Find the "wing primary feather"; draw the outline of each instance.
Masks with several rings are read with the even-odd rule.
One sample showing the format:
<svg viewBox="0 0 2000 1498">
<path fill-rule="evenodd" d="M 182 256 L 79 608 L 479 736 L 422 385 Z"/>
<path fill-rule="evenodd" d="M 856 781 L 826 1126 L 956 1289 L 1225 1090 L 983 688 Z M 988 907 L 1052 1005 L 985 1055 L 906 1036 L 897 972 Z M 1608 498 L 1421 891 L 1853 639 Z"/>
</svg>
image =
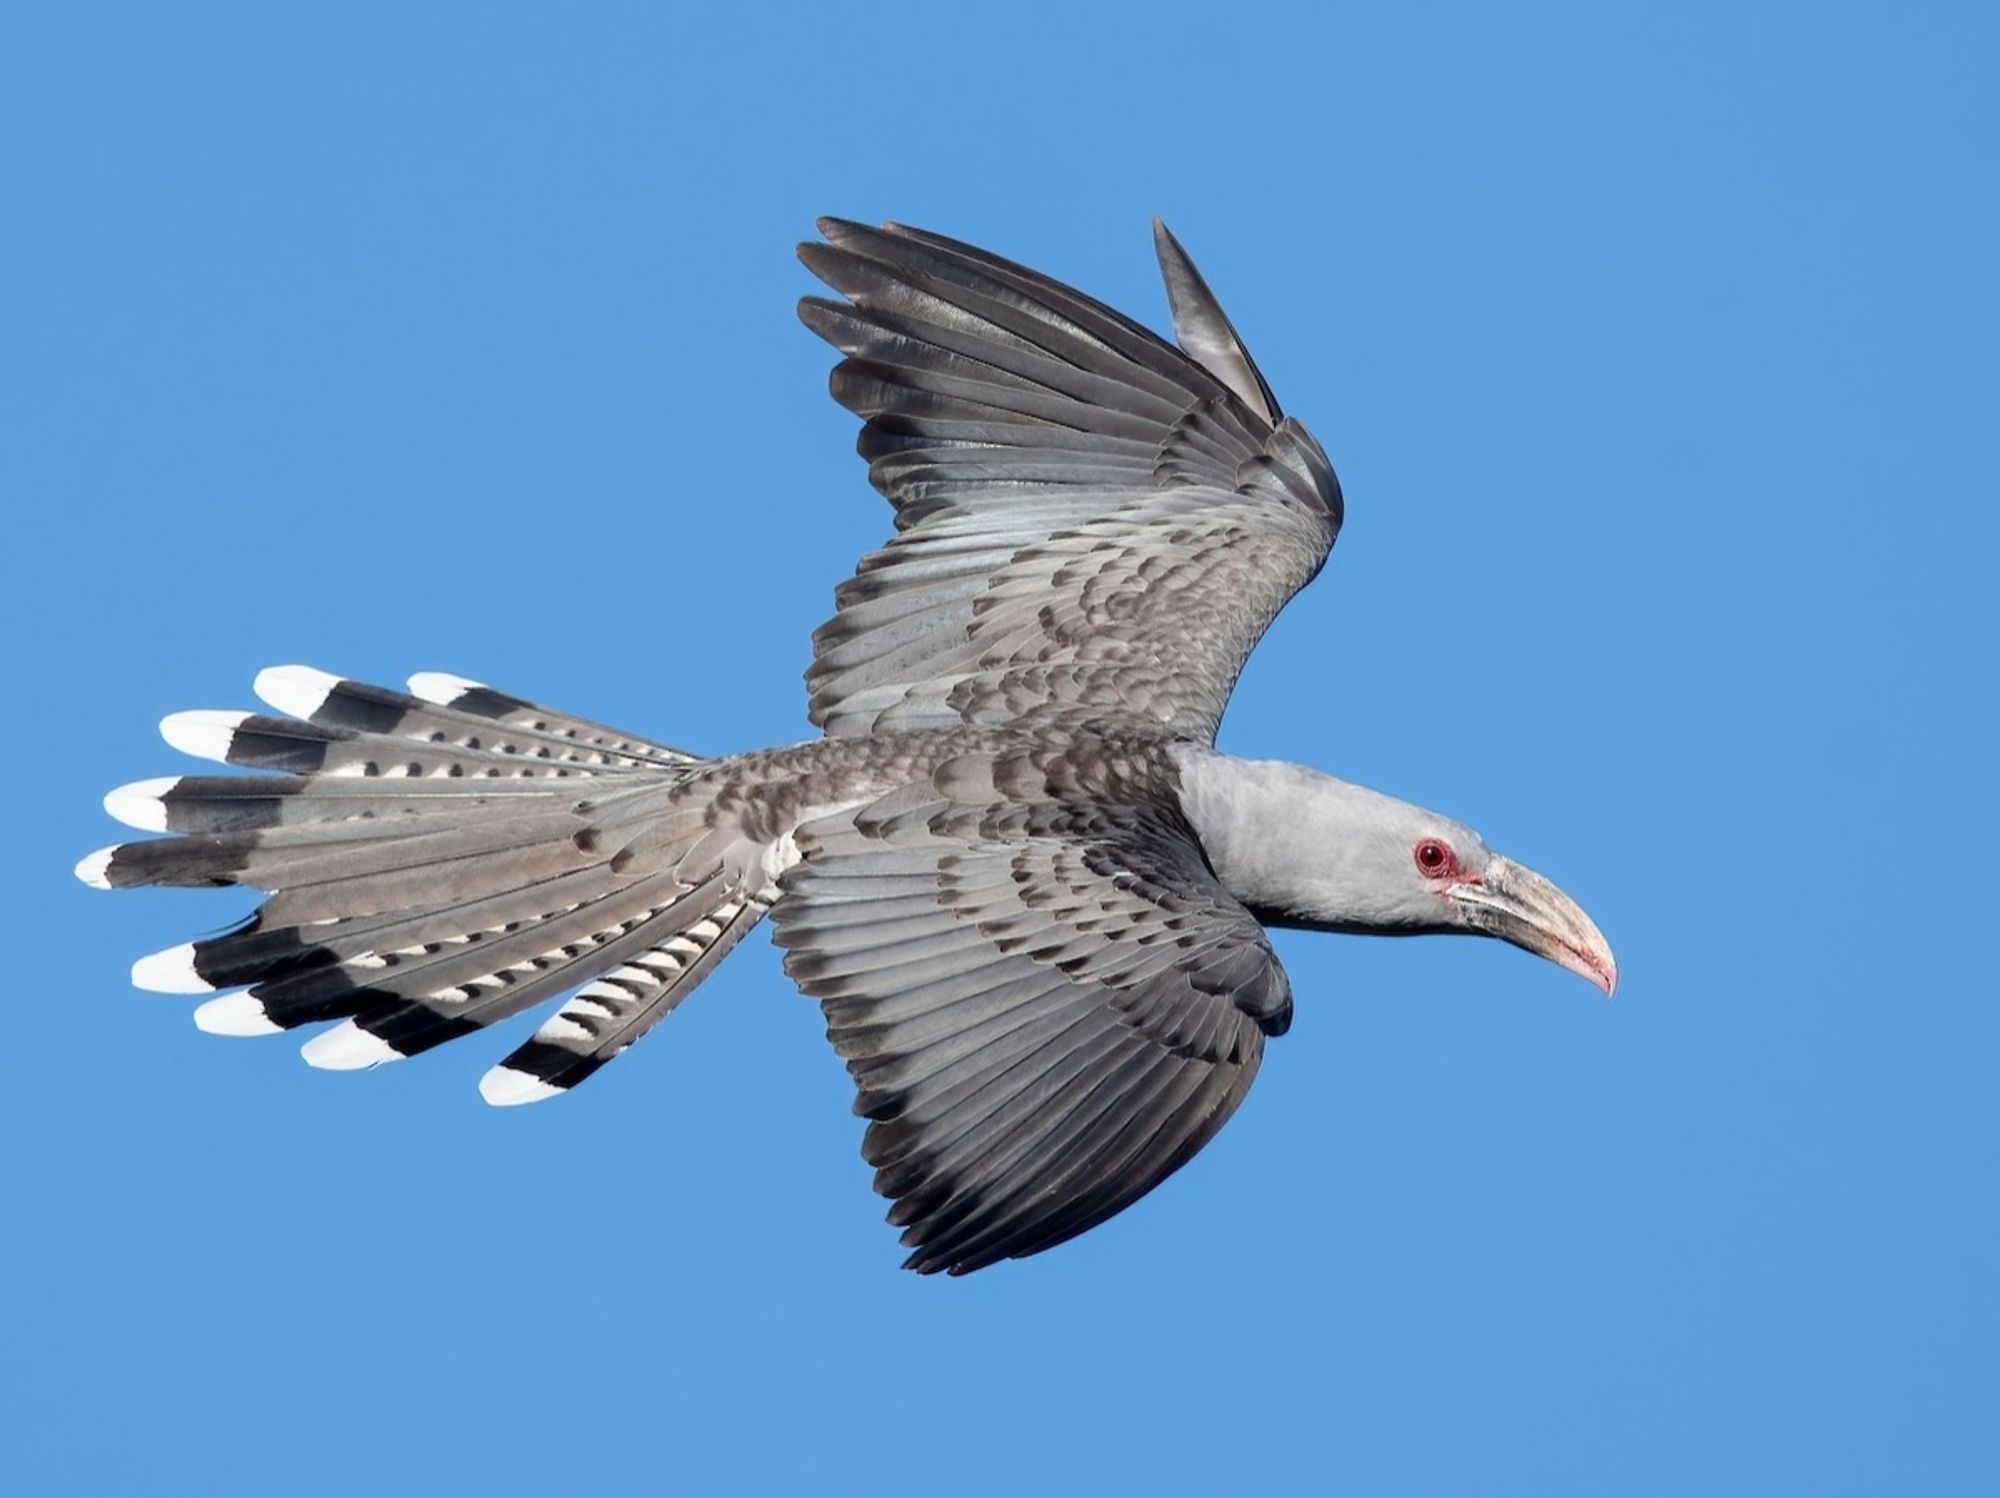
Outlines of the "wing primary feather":
<svg viewBox="0 0 2000 1498">
<path fill-rule="evenodd" d="M 1223 382 L 1250 409 L 1274 427 L 1284 416 L 1269 388 L 1216 299 L 1182 247 L 1163 222 L 1156 218 L 1153 224 L 1156 251 L 1170 303 L 1178 340 L 1183 350 Z"/>
</svg>

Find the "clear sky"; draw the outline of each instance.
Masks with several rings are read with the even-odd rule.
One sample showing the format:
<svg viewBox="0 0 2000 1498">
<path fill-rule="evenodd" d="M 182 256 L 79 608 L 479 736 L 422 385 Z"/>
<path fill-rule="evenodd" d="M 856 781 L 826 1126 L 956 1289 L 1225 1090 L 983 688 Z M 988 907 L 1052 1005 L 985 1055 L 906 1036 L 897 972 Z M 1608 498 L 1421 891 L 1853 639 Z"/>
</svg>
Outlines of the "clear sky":
<svg viewBox="0 0 2000 1498">
<path fill-rule="evenodd" d="M 1398 1495 L 1983 1494 L 2000 1491 L 2000 996 L 1992 957 L 1996 499 L 1996 24 L 1991 6 L 390 6 L 13 4 L 0 17 L 7 564 L 9 1085 L 0 1095 L 0 1417 L 13 1492 L 1337 1493 Z M 114 783 L 189 768 L 153 732 L 169 710 L 246 705 L 257 667 L 296 660 L 376 681 L 447 669 L 693 748 L 730 751 L 805 736 L 800 672 L 834 585 L 887 527 L 793 302 L 813 285 L 791 252 L 818 213 L 906 220 L 979 241 L 1162 323 L 1146 225 L 1163 213 L 1344 479 L 1349 521 L 1330 564 L 1252 661 L 1221 736 L 1227 750 L 1300 759 L 1453 814 L 1573 892 L 1618 948 L 1618 1000 L 1496 943 L 1277 937 L 1299 1008 L 1245 1109 L 1195 1164 L 1123 1217 L 1052 1255 L 956 1281 L 903 1275 L 818 1016 L 755 938 L 662 1030 L 567 1100 L 500 1113 L 473 1091 L 521 1026 L 365 1076 L 309 1072 L 289 1044 L 201 1036 L 183 999 L 131 991 L 127 964 L 240 914 L 234 893 L 94 894 L 68 868 L 117 833 L 97 800 Z"/>
</svg>

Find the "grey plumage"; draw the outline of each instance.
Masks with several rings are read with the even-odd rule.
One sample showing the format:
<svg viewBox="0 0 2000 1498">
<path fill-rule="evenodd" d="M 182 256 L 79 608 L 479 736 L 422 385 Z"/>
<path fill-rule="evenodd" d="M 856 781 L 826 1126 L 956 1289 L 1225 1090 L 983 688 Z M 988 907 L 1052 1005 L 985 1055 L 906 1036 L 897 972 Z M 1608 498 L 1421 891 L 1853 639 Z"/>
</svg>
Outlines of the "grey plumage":
<svg viewBox="0 0 2000 1498">
<path fill-rule="evenodd" d="M 673 934 L 627 955 L 621 945 L 617 965 L 584 986 L 528 1039 L 483 1077 L 480 1091 L 490 1104 L 508 1105 L 537 1101 L 574 1086 L 619 1055 L 668 1014 L 770 910 L 770 890 L 754 896 L 726 898 L 695 920 L 682 913 L 660 918 L 657 925 Z M 592 967 L 605 967 L 601 953 Z"/>
<path fill-rule="evenodd" d="M 1610 988 L 1616 974 L 1600 934 L 1552 884 L 1489 852 L 1462 824 L 1295 766 L 1244 765 L 1210 747 L 1238 671 L 1275 614 L 1323 565 L 1342 522 L 1341 491 L 1323 451 L 1280 406 L 1204 281 L 1163 225 L 1155 238 L 1180 348 L 1062 284 L 975 248 L 920 231 L 826 220 L 801 257 L 843 300 L 806 298 L 801 318 L 842 353 L 830 389 L 863 423 L 858 448 L 893 512 L 895 535 L 835 591 L 837 612 L 815 635 L 808 715 L 827 737 L 784 748 L 707 759 L 453 677 L 426 674 L 398 693 L 291 666 L 263 673 L 257 688 L 278 714 L 176 714 L 162 729 L 177 748 L 264 774 L 146 781 L 106 797 L 114 816 L 167 837 L 103 850 L 77 871 L 99 886 L 241 884 L 267 896 L 240 929 L 141 960 L 134 981 L 171 992 L 228 991 L 196 1011 L 204 1029 L 248 1035 L 336 1020 L 304 1047 L 314 1065 L 359 1068 L 413 1054 L 571 992 L 567 1002 L 481 1082 L 491 1103 L 531 1102 L 574 1086 L 659 1023 L 767 913 L 791 977 L 823 1006 L 833 1046 L 854 1075 L 867 1157 L 917 1270 L 961 1273 L 1048 1248 L 1114 1215 L 1187 1161 L 1239 1106 L 1293 1000 L 1260 921 L 1348 930 L 1480 931 L 1534 949 Z"/>
<path fill-rule="evenodd" d="M 1258 925 L 1215 881 L 1172 803 L 1166 761 L 1142 748 L 1081 738 L 1042 763 L 1013 744 L 977 750 L 934 769 L 930 797 L 905 795 L 801 829 L 803 855 L 774 914 L 789 976 L 824 1005 L 830 1037 L 860 1089 L 855 1110 L 872 1120 L 863 1147 L 916 1269 L 969 1270 L 1073 1237 L 1134 1200 L 1190 1156 L 1233 1112 L 1256 1073 L 1265 1034 L 1282 1034 L 1292 1014 L 1289 987 Z"/>
<path fill-rule="evenodd" d="M 834 397 L 866 421 L 859 445 L 874 484 L 894 506 L 898 534 L 835 593 L 840 612 L 815 634 L 811 718 L 836 736 L 963 723 L 1016 724 L 1056 711 L 1139 715 L 1183 733 L 1210 739 L 1241 664 L 1281 607 L 1322 565 L 1339 527 L 1342 499 L 1329 462 L 1303 427 L 1250 407 L 1223 379 L 1111 310 L 1010 263 L 934 235 L 822 221 L 828 243 L 801 250 L 808 267 L 849 299 L 849 305 L 808 298 L 800 309 L 808 325 L 847 355 L 830 380 Z M 1235 346 L 1226 321 L 1186 266 L 1182 321 Z"/>
</svg>

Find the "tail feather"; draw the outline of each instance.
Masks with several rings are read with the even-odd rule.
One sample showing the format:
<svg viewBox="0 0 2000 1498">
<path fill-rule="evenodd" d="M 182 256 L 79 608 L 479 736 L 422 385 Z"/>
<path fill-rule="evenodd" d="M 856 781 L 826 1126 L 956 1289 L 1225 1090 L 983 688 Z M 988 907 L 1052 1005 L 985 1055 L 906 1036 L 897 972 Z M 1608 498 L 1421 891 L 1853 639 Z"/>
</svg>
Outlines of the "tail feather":
<svg viewBox="0 0 2000 1498">
<path fill-rule="evenodd" d="M 562 805 L 575 798 L 576 788 L 542 779 L 482 781 L 476 787 L 415 781 L 269 774 L 256 776 L 193 776 L 163 777 L 120 786 L 105 796 L 106 811 L 120 822 L 141 830 L 193 834 L 216 834 L 354 819 L 384 821 L 405 815 L 443 814 L 474 815 L 502 800 L 515 803 L 536 799 Z"/>
<path fill-rule="evenodd" d="M 624 880 L 604 867 L 593 867 L 475 901 L 302 924 L 273 924 L 265 911 L 232 932 L 140 960 L 149 972 L 176 982 L 199 982 L 209 991 L 254 984 L 318 966 L 342 963 L 383 950 L 400 951 L 467 939 L 474 933 L 509 932 L 528 922 L 574 908 L 622 886 Z M 169 992 L 204 990 L 172 987 Z"/>
<path fill-rule="evenodd" d="M 315 970 L 250 990 L 270 1022 L 285 1030 L 324 1020 L 345 1018 L 388 1048 L 379 1060 L 401 1059 L 507 1018 L 569 989 L 646 941 L 656 940 L 670 904 L 621 902 L 609 909 L 601 905 L 565 915 L 567 941 L 544 935 L 545 922 L 528 925 L 502 941 L 433 954 L 432 976 L 367 983 L 368 973 L 350 968 Z M 429 987 L 450 980 L 451 986 Z"/>
<path fill-rule="evenodd" d="M 574 1087 L 625 1050 L 667 1015 L 767 913 L 775 893 L 767 890 L 752 898 L 728 901 L 673 936 L 634 955 L 577 992 L 534 1035 L 482 1078 L 479 1089 L 488 1102 L 501 1107 L 542 1100 Z"/>
<path fill-rule="evenodd" d="M 290 889 L 342 880 L 364 879 L 408 868 L 434 867 L 461 859 L 574 838 L 580 829 L 572 812 L 544 802 L 517 812 L 511 808 L 443 810 L 396 824 L 364 819 L 136 842 L 115 847 L 103 875 L 112 888 L 156 885 L 181 887 L 236 884 L 264 890 Z"/>
<path fill-rule="evenodd" d="M 470 683 L 444 703 L 346 679 L 310 667 L 294 665 L 268 668 L 259 674 L 253 686 L 260 699 L 292 717 L 323 727 L 425 745 L 449 745 L 464 751 L 598 769 L 698 764 L 699 757 L 551 713 Z M 502 714 L 469 711 L 463 704 L 491 708 L 497 703 L 518 704 Z M 434 686 L 437 676 L 413 679 Z"/>
<path fill-rule="evenodd" d="M 392 778 L 446 777 L 451 778 L 564 778 L 617 773 L 631 767 L 623 764 L 601 764 L 541 755 L 511 740 L 491 749 L 475 734 L 462 744 L 425 737 L 406 738 L 249 712 L 200 710 L 172 714 L 161 723 L 161 735 L 170 745 L 194 757 L 242 767 L 311 776 L 338 775 Z"/>
<path fill-rule="evenodd" d="M 585 719 L 577 718 L 496 690 L 478 682 L 445 673 L 418 673 L 408 680 L 412 697 L 478 719 L 555 736 L 610 753 L 667 765 L 701 764 L 703 756 L 628 734 Z"/>
<path fill-rule="evenodd" d="M 399 947 L 379 946 L 344 958 L 338 964 L 321 964 L 267 980 L 254 989 L 275 1021 L 286 1028 L 330 1014 L 305 1012 L 311 1007 L 336 998 L 353 1004 L 340 1013 L 355 1013 L 373 1003 L 397 1003 L 422 999 L 451 1006 L 476 999 L 485 985 L 511 983 L 524 972 L 561 970 L 565 964 L 589 960 L 595 948 L 636 918 L 651 919 L 691 903 L 694 898 L 674 885 L 668 876 L 656 875 L 584 903 L 497 928 L 475 929 L 453 937 Z"/>
<path fill-rule="evenodd" d="M 531 955 L 456 989 L 415 999 L 374 1003 L 354 1015 L 350 1023 L 379 1040 L 392 1053 L 383 1060 L 412 1056 L 480 1028 L 514 1016 L 583 982 L 587 976 L 632 960 L 688 918 L 685 897 L 666 907 L 643 908 L 615 925 L 595 932 L 586 940 Z M 573 948 L 580 949 L 574 958 L 566 954 Z"/>
<path fill-rule="evenodd" d="M 199 756 L 276 774 L 166 777 L 117 788 L 105 807 L 127 825 L 173 835 L 118 845 L 82 861 L 78 876 L 101 886 L 240 885 L 267 893 L 256 914 L 235 930 L 140 959 L 135 984 L 178 994 L 245 988 L 201 1005 L 196 1023 L 217 1034 L 268 1034 L 337 1020 L 302 1049 L 312 1065 L 352 1070 L 415 1054 L 590 984 L 506 1063 L 546 1094 L 577 1083 L 658 1022 L 769 909 L 756 854 L 700 777 L 710 762 L 453 677 L 417 676 L 406 695 L 297 666 L 261 673 L 258 694 L 289 717 L 233 712 L 177 713 L 161 726 L 168 743 Z"/>
</svg>

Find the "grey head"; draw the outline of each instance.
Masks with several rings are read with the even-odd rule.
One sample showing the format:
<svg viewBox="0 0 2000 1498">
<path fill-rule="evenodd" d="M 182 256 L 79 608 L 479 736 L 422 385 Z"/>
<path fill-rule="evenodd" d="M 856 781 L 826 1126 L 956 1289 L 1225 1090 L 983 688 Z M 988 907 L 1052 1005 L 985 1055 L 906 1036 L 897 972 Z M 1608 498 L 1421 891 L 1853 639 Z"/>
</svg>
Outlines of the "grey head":
<svg viewBox="0 0 2000 1498">
<path fill-rule="evenodd" d="M 1178 753 L 1183 807 L 1219 880 L 1267 925 L 1380 935 L 1467 934 L 1497 937 L 1575 972 L 1611 995 L 1618 979 L 1615 961 L 1604 936 L 1575 902 L 1542 875 L 1492 851 L 1470 827 L 1434 812 L 1293 763 L 1240 760 L 1192 747 Z"/>
</svg>

